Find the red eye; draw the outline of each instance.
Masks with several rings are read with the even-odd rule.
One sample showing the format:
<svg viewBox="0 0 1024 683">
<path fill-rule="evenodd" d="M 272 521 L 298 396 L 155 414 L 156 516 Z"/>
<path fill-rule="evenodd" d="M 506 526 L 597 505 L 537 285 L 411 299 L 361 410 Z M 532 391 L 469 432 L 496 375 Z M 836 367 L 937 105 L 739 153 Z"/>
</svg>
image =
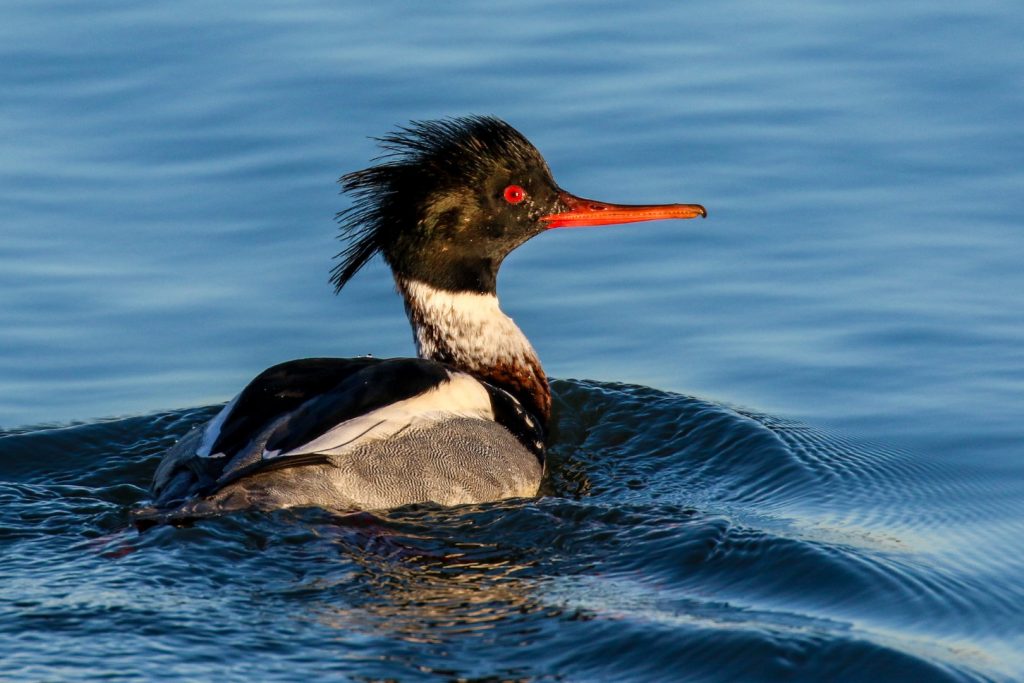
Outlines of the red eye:
<svg viewBox="0 0 1024 683">
<path fill-rule="evenodd" d="M 517 185 L 510 185 L 505 188 L 503 195 L 506 201 L 511 204 L 517 204 L 523 201 L 526 197 L 526 193 L 524 189 Z"/>
</svg>

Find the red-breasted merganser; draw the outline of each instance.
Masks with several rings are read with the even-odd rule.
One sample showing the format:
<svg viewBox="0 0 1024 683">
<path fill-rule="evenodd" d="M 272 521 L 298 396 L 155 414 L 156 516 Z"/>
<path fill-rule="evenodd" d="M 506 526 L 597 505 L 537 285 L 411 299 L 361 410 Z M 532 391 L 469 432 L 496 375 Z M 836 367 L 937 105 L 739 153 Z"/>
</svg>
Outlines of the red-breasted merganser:
<svg viewBox="0 0 1024 683">
<path fill-rule="evenodd" d="M 547 229 L 707 216 L 699 204 L 617 205 L 576 197 L 558 187 L 540 153 L 524 136 L 499 118 L 475 116 L 414 123 L 378 140 L 386 151 L 379 164 L 341 177 L 342 190 L 354 196 L 354 206 L 339 214 L 342 236 L 348 242 L 331 277 L 338 292 L 374 255 L 381 254 L 391 269 L 412 326 L 418 359 L 318 358 L 285 362 L 261 373 L 205 425 L 197 427 L 165 454 L 152 483 L 152 506 L 135 512 L 139 524 L 186 520 L 234 510 L 313 506 L 345 510 L 385 509 L 422 501 L 451 505 L 535 496 L 541 483 L 551 400 L 548 382 L 534 349 L 517 325 L 501 311 L 496 295 L 496 277 L 503 259 L 514 249 Z"/>
</svg>

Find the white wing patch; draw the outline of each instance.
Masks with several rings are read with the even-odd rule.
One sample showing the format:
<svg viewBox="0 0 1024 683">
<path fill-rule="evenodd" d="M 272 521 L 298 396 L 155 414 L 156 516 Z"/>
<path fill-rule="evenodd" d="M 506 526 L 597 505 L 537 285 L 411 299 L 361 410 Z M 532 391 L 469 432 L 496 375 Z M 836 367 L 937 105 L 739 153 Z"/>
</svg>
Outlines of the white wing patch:
<svg viewBox="0 0 1024 683">
<path fill-rule="evenodd" d="M 332 455 L 341 454 L 368 441 L 386 439 L 408 428 L 456 417 L 462 417 L 486 420 L 495 420 L 489 394 L 479 381 L 466 373 L 448 372 L 449 379 L 425 392 L 405 400 L 398 401 L 337 425 L 312 441 L 284 453 L 276 451 L 264 452 L 264 458 L 285 457 L 290 455 L 314 453 Z"/>
<path fill-rule="evenodd" d="M 208 423 L 204 431 L 200 445 L 196 450 L 196 455 L 200 457 L 224 457 L 225 453 L 219 453 L 211 455 L 210 451 L 219 436 L 223 425 L 234 408 L 242 393 L 239 393 Z"/>
</svg>

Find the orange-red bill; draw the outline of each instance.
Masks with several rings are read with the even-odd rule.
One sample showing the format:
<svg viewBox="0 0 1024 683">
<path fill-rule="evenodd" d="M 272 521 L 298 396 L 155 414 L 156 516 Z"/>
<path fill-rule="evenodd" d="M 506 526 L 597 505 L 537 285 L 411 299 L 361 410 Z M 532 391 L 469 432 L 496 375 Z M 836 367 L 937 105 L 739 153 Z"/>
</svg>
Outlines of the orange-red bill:
<svg viewBox="0 0 1024 683">
<path fill-rule="evenodd" d="M 563 191 L 560 195 L 561 200 L 569 209 L 565 211 L 544 216 L 541 220 L 547 222 L 549 228 L 598 226 L 667 219 L 686 219 L 707 216 L 707 212 L 703 206 L 696 204 L 632 205 L 613 204 L 578 197 Z"/>
</svg>

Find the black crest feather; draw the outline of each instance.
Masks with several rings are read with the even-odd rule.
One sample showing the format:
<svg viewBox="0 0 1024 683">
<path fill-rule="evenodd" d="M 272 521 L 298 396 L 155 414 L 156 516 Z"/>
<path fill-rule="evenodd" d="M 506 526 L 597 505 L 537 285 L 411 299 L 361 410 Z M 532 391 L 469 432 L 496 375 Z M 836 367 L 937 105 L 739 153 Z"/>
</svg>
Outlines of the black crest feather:
<svg viewBox="0 0 1024 683">
<path fill-rule="evenodd" d="M 336 257 L 339 261 L 330 273 L 337 292 L 374 256 L 381 252 L 387 259 L 389 246 L 401 232 L 416 226 L 418 205 L 427 192 L 443 188 L 446 183 L 465 183 L 486 174 L 498 163 L 545 164 L 539 153 L 524 136 L 504 121 L 492 116 L 466 116 L 430 121 L 414 121 L 392 133 L 376 139 L 385 152 L 374 160 L 381 162 L 365 169 L 346 174 L 339 179 L 343 192 L 354 197 L 352 206 L 336 214 L 340 229 L 339 238 L 348 244 Z"/>
</svg>

